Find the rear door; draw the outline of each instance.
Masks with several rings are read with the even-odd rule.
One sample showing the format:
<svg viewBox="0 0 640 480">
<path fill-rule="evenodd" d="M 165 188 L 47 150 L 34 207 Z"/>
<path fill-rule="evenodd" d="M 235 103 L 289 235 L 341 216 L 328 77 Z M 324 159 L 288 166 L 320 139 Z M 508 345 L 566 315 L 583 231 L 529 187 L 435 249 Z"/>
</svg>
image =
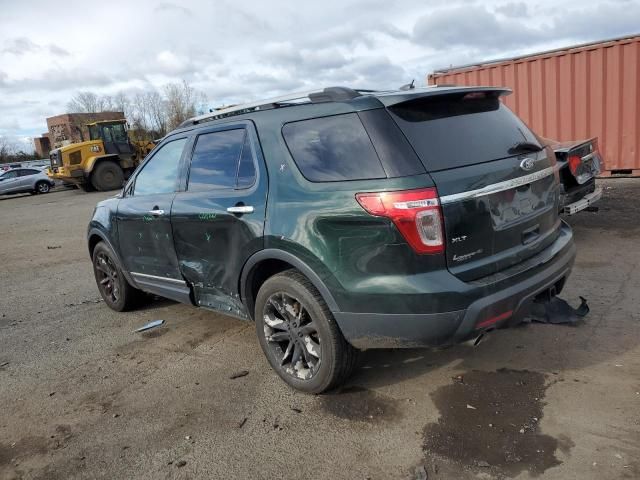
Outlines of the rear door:
<svg viewBox="0 0 640 480">
<path fill-rule="evenodd" d="M 199 131 L 194 142 L 184 191 L 177 194 L 171 212 L 171 220 L 178 261 L 184 278 L 193 285 L 197 304 L 236 316 L 245 317 L 246 313 L 239 298 L 238 281 L 242 267 L 248 258 L 263 247 L 263 237 L 267 192 L 267 175 L 255 130 L 251 122 L 242 122 Z"/>
<path fill-rule="evenodd" d="M 34 187 L 33 183 L 35 179 L 34 179 L 33 175 L 40 173 L 39 171 L 31 169 L 21 169 L 18 173 L 18 184 L 20 189 L 28 190 Z"/>
<path fill-rule="evenodd" d="M 121 259 L 136 281 L 144 290 L 179 301 L 189 301 L 188 289 L 181 275 L 174 247 L 170 217 L 171 207 L 178 187 L 182 160 L 189 138 L 185 135 L 174 137 L 157 148 L 126 187 L 124 196 L 118 204 L 117 225 Z"/>
<path fill-rule="evenodd" d="M 439 192 L 445 223 L 447 264 L 450 271 L 461 279 L 468 281 L 492 274 L 525 260 L 551 244 L 559 235 L 560 221 L 558 215 L 558 178 L 553 151 L 542 146 L 527 126 L 499 101 L 499 91 L 487 91 L 446 93 L 411 100 L 390 107 L 390 112 L 415 149 L 434 181 Z"/>
</svg>

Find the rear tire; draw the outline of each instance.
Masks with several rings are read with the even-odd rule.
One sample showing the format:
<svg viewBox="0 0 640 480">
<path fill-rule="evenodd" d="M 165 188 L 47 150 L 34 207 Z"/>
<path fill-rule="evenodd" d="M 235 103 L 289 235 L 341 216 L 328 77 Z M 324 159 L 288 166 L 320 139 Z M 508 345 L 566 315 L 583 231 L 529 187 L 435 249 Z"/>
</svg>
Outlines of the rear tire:
<svg viewBox="0 0 640 480">
<path fill-rule="evenodd" d="M 35 188 L 35 193 L 40 194 L 45 194 L 50 192 L 51 187 L 49 183 L 45 181 L 40 181 L 36 183 Z"/>
<path fill-rule="evenodd" d="M 270 365 L 287 384 L 296 389 L 307 393 L 318 394 L 337 387 L 346 381 L 355 368 L 359 352 L 345 340 L 334 318 L 319 292 L 307 278 L 296 270 L 288 270 L 268 278 L 261 287 L 256 298 L 255 317 L 256 329 L 260 345 Z"/>
<path fill-rule="evenodd" d="M 119 165 L 111 161 L 100 161 L 95 168 L 91 176 L 91 183 L 94 188 L 99 191 L 105 191 L 118 189 L 122 187 L 124 180 L 124 173 Z"/>
<path fill-rule="evenodd" d="M 130 310 L 139 304 L 144 298 L 144 293 L 129 284 L 118 265 L 116 254 L 105 242 L 99 242 L 95 247 L 92 255 L 94 275 L 98 289 L 105 303 L 112 309 L 120 312 Z"/>
</svg>

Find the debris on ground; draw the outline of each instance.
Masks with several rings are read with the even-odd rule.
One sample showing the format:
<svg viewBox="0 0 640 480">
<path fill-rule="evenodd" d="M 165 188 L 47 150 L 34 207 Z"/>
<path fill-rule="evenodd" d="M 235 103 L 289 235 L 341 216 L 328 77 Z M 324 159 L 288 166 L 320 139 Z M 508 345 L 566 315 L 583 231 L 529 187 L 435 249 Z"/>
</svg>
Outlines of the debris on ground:
<svg viewBox="0 0 640 480">
<path fill-rule="evenodd" d="M 0 364 L 0 368 L 3 368 L 9 365 L 11 363 L 9 362 L 4 362 Z"/>
<path fill-rule="evenodd" d="M 234 379 L 246 376 L 250 373 L 249 372 L 248 370 L 242 370 L 232 374 L 229 378 L 232 379 Z"/>
<path fill-rule="evenodd" d="M 469 404 L 467 404 L 466 407 L 467 409 L 471 409 L 476 410 L 476 407 L 473 406 Z"/>
<path fill-rule="evenodd" d="M 165 320 L 155 320 L 150 322 L 135 330 L 136 333 L 146 331 L 153 328 L 157 327 L 163 324 Z"/>
<path fill-rule="evenodd" d="M 240 429 L 244 426 L 248 419 L 248 417 L 245 417 L 239 422 L 238 427 Z"/>
<path fill-rule="evenodd" d="M 589 313 L 589 307 L 585 298 L 580 296 L 581 303 L 579 307 L 575 309 L 569 305 L 566 301 L 556 296 L 550 299 L 531 302 L 528 306 L 528 310 L 524 316 L 524 322 L 530 322 L 556 324 L 574 324 L 581 320 Z"/>
<path fill-rule="evenodd" d="M 488 462 L 484 461 L 479 461 L 475 464 L 479 467 L 485 468 L 489 468 L 490 466 L 490 464 Z"/>
<path fill-rule="evenodd" d="M 61 245 L 53 245 L 51 246 L 47 246 L 47 249 L 50 250 L 57 249 L 61 248 Z"/>
<path fill-rule="evenodd" d="M 461 384 L 464 383 L 464 379 L 463 375 L 457 375 L 453 377 L 452 376 L 452 380 L 454 380 L 456 382 Z"/>
<path fill-rule="evenodd" d="M 290 407 L 291 410 L 297 413 L 302 413 L 302 410 L 298 408 L 294 407 Z"/>
<path fill-rule="evenodd" d="M 178 468 L 182 468 L 182 467 L 186 466 L 187 462 L 183 460 L 181 460 L 177 462 L 176 465 Z"/>
</svg>

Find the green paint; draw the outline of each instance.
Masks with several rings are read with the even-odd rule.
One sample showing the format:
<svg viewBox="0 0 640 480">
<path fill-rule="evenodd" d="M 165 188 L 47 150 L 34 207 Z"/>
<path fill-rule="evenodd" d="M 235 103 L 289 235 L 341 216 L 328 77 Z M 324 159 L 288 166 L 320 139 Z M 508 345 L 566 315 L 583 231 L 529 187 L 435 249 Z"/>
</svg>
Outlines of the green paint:
<svg viewBox="0 0 640 480">
<path fill-rule="evenodd" d="M 143 238 L 143 233 L 141 232 L 138 233 L 138 238 L 141 239 Z"/>
<path fill-rule="evenodd" d="M 211 238 L 211 235 L 207 232 L 205 232 L 205 236 L 208 243 L 209 242 Z"/>
<path fill-rule="evenodd" d="M 146 222 L 150 222 L 154 220 L 154 217 L 150 215 L 144 215 L 143 217 L 143 221 Z"/>
<path fill-rule="evenodd" d="M 214 213 L 200 213 L 198 216 L 199 219 L 204 221 L 208 220 L 212 220 L 216 218 L 216 214 Z"/>
</svg>

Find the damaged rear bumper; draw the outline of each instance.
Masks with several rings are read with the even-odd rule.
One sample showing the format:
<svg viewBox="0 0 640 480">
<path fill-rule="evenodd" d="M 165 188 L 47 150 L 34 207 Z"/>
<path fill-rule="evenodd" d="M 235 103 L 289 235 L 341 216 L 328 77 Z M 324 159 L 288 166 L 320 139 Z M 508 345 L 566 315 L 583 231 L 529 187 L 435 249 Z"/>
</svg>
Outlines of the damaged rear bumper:
<svg viewBox="0 0 640 480">
<path fill-rule="evenodd" d="M 552 290 L 559 293 L 573 266 L 576 252 L 571 230 L 566 224 L 554 244 L 525 262 L 531 265 L 523 272 L 510 277 L 507 272 L 501 272 L 502 279 L 491 283 L 473 282 L 464 284 L 458 293 L 466 298 L 473 298 L 466 309 L 446 312 L 406 314 L 332 312 L 345 337 L 354 347 L 362 349 L 379 348 L 402 348 L 435 346 L 458 343 L 476 337 L 485 331 L 505 325 L 518 319 L 521 315 L 524 306 L 542 293 Z M 425 304 L 434 300 L 425 294 Z"/>
<path fill-rule="evenodd" d="M 602 187 L 596 187 L 594 191 L 586 195 L 581 199 L 568 205 L 564 205 L 562 212 L 567 215 L 572 215 L 577 213 L 585 209 L 590 206 L 596 202 L 601 198 L 602 194 Z"/>
</svg>

